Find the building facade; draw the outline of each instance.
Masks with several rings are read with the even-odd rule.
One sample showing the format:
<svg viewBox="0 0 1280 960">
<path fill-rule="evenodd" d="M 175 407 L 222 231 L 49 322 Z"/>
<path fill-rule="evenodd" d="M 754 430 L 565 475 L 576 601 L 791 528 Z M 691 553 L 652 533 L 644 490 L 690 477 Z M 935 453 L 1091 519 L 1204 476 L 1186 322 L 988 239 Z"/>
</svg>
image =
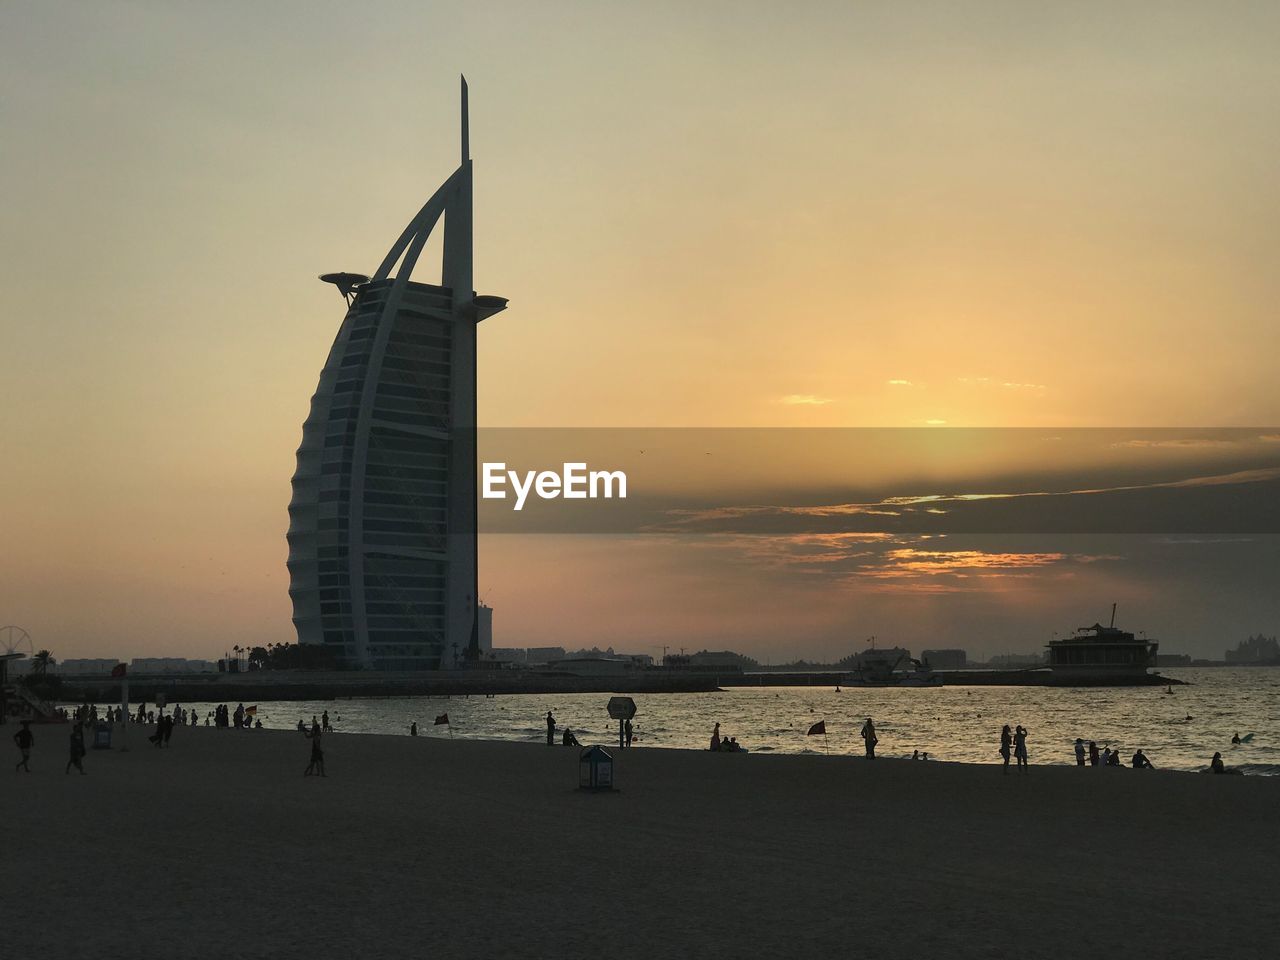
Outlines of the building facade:
<svg viewBox="0 0 1280 960">
<path fill-rule="evenodd" d="M 461 164 L 419 211 L 371 278 L 341 274 L 349 306 L 322 371 L 297 454 L 290 511 L 288 570 L 295 628 L 301 643 L 326 645 L 343 664 L 367 669 L 412 670 L 451 668 L 479 652 L 476 513 L 476 326 L 506 305 L 503 299 L 475 295 L 472 279 L 472 165 L 468 151 L 466 86 L 463 80 Z M 439 286 L 409 279 L 427 240 L 443 217 L 443 258 Z"/>
</svg>

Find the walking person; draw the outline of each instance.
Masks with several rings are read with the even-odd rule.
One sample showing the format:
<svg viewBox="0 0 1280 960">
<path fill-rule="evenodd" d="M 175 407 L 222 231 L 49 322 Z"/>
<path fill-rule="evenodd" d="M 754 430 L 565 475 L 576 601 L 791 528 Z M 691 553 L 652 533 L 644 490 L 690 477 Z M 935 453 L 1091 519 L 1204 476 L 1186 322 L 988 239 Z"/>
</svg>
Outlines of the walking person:
<svg viewBox="0 0 1280 960">
<path fill-rule="evenodd" d="M 1028 756 L 1026 744 L 1027 730 L 1019 724 L 1016 728 L 1014 736 L 1015 746 L 1014 753 L 1017 765 L 1024 774 L 1028 771 Z"/>
<path fill-rule="evenodd" d="M 34 740 L 33 736 L 30 730 L 30 721 L 23 720 L 21 724 L 21 728 L 15 733 L 13 739 L 20 752 L 21 758 L 15 766 L 15 772 L 22 769 L 29 773 L 29 759 Z"/>
<path fill-rule="evenodd" d="M 860 734 L 864 740 L 866 756 L 869 759 L 875 759 L 875 747 L 878 742 L 875 727 L 871 718 L 869 716 L 861 730 Z"/>
<path fill-rule="evenodd" d="M 310 761 L 304 772 L 304 776 L 318 775 L 322 777 L 326 776 L 324 764 L 324 754 L 321 746 L 322 740 L 322 734 L 318 723 L 306 735 L 311 741 L 311 750 Z"/>
<path fill-rule="evenodd" d="M 554 745 L 556 722 L 552 712 L 549 710 L 546 715 L 546 742 L 548 746 Z"/>
<path fill-rule="evenodd" d="M 1007 775 L 1011 755 L 1012 745 L 1012 734 L 1009 726 L 1005 724 L 1002 729 L 1000 737 L 1000 744 L 999 753 L 1003 759 L 1003 774 Z"/>
<path fill-rule="evenodd" d="M 75 766 L 83 776 L 86 772 L 82 764 L 82 759 L 85 753 L 83 726 L 82 722 L 76 722 L 73 726 L 69 739 L 69 759 L 64 772 L 69 774 L 71 767 Z"/>
</svg>

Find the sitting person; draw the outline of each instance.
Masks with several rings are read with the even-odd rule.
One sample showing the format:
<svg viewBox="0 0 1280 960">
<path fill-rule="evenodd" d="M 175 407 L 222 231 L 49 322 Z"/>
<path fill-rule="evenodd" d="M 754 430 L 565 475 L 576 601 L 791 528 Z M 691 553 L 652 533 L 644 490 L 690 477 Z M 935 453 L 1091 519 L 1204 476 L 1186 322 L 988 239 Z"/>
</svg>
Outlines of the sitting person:
<svg viewBox="0 0 1280 960">
<path fill-rule="evenodd" d="M 1214 774 L 1226 774 L 1226 768 L 1220 752 L 1215 752 L 1212 758 L 1210 766 L 1210 771 Z"/>
<path fill-rule="evenodd" d="M 562 742 L 563 745 L 572 746 L 580 746 L 580 744 L 576 737 L 568 727 L 566 726 L 563 733 Z"/>
<path fill-rule="evenodd" d="M 1133 755 L 1131 763 L 1134 769 L 1154 769 L 1153 765 L 1140 748 Z"/>
</svg>

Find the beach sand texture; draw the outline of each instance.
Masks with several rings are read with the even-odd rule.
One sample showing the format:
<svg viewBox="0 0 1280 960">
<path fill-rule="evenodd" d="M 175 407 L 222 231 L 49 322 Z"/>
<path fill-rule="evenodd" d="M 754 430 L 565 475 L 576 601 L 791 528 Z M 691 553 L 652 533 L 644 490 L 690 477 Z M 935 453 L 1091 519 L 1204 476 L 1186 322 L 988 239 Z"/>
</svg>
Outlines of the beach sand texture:
<svg viewBox="0 0 1280 960">
<path fill-rule="evenodd" d="M 5 726 L 3 785 L 4 956 L 12 957 L 510 957 L 1271 957 L 1280 929 L 1274 891 L 1280 874 L 1280 779 L 1047 767 L 1002 777 L 998 767 L 808 756 L 727 755 L 671 750 L 614 751 L 619 793 L 595 795 L 577 791 L 577 749 L 528 744 L 363 735 L 326 736 L 327 779 L 302 777 L 311 746 L 299 733 L 179 728 L 169 749 L 155 750 L 135 726 L 129 752 L 89 750 L 85 776 L 65 775 L 67 727 L 37 727 L 31 775 L 13 774 L 12 726 Z"/>
</svg>

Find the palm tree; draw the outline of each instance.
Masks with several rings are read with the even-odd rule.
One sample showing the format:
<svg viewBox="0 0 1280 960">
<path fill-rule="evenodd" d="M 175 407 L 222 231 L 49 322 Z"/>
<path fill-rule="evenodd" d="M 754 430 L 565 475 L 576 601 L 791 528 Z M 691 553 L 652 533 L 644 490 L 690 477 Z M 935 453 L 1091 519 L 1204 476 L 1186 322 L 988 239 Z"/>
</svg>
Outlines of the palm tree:
<svg viewBox="0 0 1280 960">
<path fill-rule="evenodd" d="M 34 654 L 32 658 L 33 673 L 37 674 L 42 677 L 46 675 L 49 668 L 55 665 L 56 661 L 49 650 L 43 649 Z"/>
</svg>

